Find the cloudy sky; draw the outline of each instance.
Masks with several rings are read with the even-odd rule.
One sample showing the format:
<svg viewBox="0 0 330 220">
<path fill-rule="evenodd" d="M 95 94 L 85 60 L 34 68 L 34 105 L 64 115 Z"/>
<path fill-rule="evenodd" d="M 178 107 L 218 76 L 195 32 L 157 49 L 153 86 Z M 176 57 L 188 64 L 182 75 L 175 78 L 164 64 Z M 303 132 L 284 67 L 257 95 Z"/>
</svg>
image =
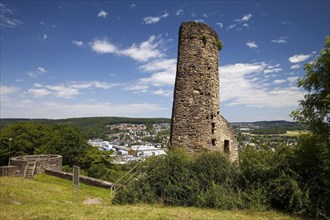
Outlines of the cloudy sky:
<svg viewBox="0 0 330 220">
<path fill-rule="evenodd" d="M 299 1 L 294 1 L 169 1 L 99 1 L 1 1 L 1 118 L 58 118 L 102 116 L 153 117 L 171 117 L 174 82 L 175 78 L 179 27 L 183 21 L 194 21 L 206 23 L 216 30 L 224 44 L 224 48 L 220 52 L 220 75 L 221 112 L 229 121 L 290 120 L 289 113 L 298 107 L 298 100 L 302 99 L 304 92 L 296 87 L 297 79 L 305 74 L 303 65 L 314 60 L 324 45 L 324 39 L 329 33 L 329 1 Z"/>
</svg>

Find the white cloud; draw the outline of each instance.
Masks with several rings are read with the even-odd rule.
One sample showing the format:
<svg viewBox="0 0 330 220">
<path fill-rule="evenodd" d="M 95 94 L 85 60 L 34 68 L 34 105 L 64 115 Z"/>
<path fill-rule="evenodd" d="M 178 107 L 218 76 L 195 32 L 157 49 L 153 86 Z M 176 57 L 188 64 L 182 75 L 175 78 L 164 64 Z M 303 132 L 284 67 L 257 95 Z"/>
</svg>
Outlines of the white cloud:
<svg viewBox="0 0 330 220">
<path fill-rule="evenodd" d="M 49 86 L 45 86 L 45 87 L 53 92 L 54 92 L 55 97 L 66 98 L 72 98 L 77 95 L 80 94 L 79 89 L 63 85 L 57 85 L 53 86 L 47 85 Z"/>
<path fill-rule="evenodd" d="M 11 9 L 9 6 L 4 4 L 5 3 L 0 3 L 0 8 L 1 12 L 0 19 L 0 26 L 3 27 L 15 28 L 17 26 L 23 24 L 21 21 L 13 17 L 15 13 L 15 9 Z"/>
<path fill-rule="evenodd" d="M 173 91 L 171 90 L 166 90 L 160 89 L 155 91 L 154 90 L 153 94 L 158 95 L 169 97 L 173 96 Z"/>
<path fill-rule="evenodd" d="M 245 44 L 250 48 L 258 48 L 258 47 L 254 41 L 250 41 Z"/>
<path fill-rule="evenodd" d="M 164 59 L 160 60 L 156 60 L 147 64 L 140 66 L 140 70 L 148 72 L 153 74 L 149 77 L 140 79 L 140 83 L 146 84 L 150 84 L 156 86 L 169 85 L 173 85 L 175 80 L 176 68 L 176 59 Z"/>
<path fill-rule="evenodd" d="M 180 9 L 176 11 L 176 16 L 182 15 L 184 11 L 185 10 Z"/>
<path fill-rule="evenodd" d="M 131 4 L 130 7 L 130 9 L 134 9 L 136 6 L 136 4 Z"/>
<path fill-rule="evenodd" d="M 307 54 L 306 55 L 302 54 L 296 54 L 298 55 L 294 55 L 290 57 L 289 56 L 289 61 L 292 63 L 297 63 L 302 62 L 308 59 L 311 55 Z"/>
<path fill-rule="evenodd" d="M 197 19 L 193 21 L 200 23 L 204 23 L 204 20 L 202 19 Z"/>
<path fill-rule="evenodd" d="M 42 73 L 45 73 L 46 71 L 46 69 L 42 67 L 38 67 L 37 70 Z"/>
<path fill-rule="evenodd" d="M 158 72 L 157 72 L 153 74 L 149 77 L 148 78 L 144 78 L 140 79 L 140 82 L 144 84 L 151 84 L 154 86 L 171 85 L 172 85 L 175 80 L 175 74 L 173 74 L 169 71 L 165 70 L 166 71 Z"/>
<path fill-rule="evenodd" d="M 282 21 L 281 23 L 284 25 L 294 25 L 294 23 L 290 21 Z"/>
<path fill-rule="evenodd" d="M 296 65 L 293 65 L 289 68 L 292 69 L 299 69 L 301 66 L 298 64 L 294 64 Z"/>
<path fill-rule="evenodd" d="M 227 30 L 229 30 L 235 27 L 238 27 L 237 30 L 241 30 L 243 26 L 244 27 L 249 27 L 248 21 L 251 19 L 252 15 L 253 14 L 246 14 L 248 15 L 244 15 L 242 18 L 238 19 L 235 19 L 231 25 L 227 27 Z"/>
<path fill-rule="evenodd" d="M 276 84 L 281 84 L 287 81 L 283 79 L 277 79 L 279 80 L 274 80 L 273 83 Z"/>
<path fill-rule="evenodd" d="M 103 10 L 100 10 L 99 14 L 98 12 L 98 17 L 106 18 L 108 14 L 109 13 Z"/>
<path fill-rule="evenodd" d="M 119 85 L 120 84 L 112 84 L 103 82 L 95 81 L 91 81 L 87 82 L 72 82 L 68 84 L 47 85 L 43 85 L 39 83 L 35 83 L 34 86 L 35 88 L 27 90 L 29 91 L 27 92 L 35 97 L 41 97 L 49 95 L 52 95 L 59 98 L 66 98 L 64 99 L 72 98 L 80 94 L 81 94 L 81 90 L 86 89 L 96 88 L 97 89 L 103 89 L 107 90 Z"/>
<path fill-rule="evenodd" d="M 150 16 L 143 18 L 144 23 L 147 24 L 151 24 L 159 22 L 162 18 L 164 18 L 168 17 L 169 14 L 166 12 L 164 14 L 157 17 Z"/>
<path fill-rule="evenodd" d="M 72 41 L 73 44 L 79 47 L 85 46 L 83 45 L 85 44 L 81 41 L 74 41 L 76 40 Z"/>
<path fill-rule="evenodd" d="M 287 40 L 284 40 L 288 38 L 288 36 L 284 36 L 282 37 L 281 37 L 275 40 L 271 40 L 271 42 L 278 44 L 283 44 L 287 43 Z"/>
<path fill-rule="evenodd" d="M 101 54 L 108 53 L 116 53 L 117 51 L 117 50 L 116 46 L 112 44 L 106 39 L 101 40 L 97 39 L 91 43 L 91 47 L 93 51 Z"/>
<path fill-rule="evenodd" d="M 265 68 L 264 73 L 268 74 L 266 73 L 274 73 L 282 71 L 282 68 L 268 68 L 270 69 L 266 69 Z"/>
<path fill-rule="evenodd" d="M 202 16 L 205 18 L 208 18 L 208 16 L 205 12 Z"/>
<path fill-rule="evenodd" d="M 151 86 L 158 87 L 164 87 L 173 86 L 175 81 L 176 67 L 176 59 L 157 59 L 142 65 L 139 67 L 140 71 L 152 74 L 149 77 L 141 78 L 127 86 L 125 89 L 128 90 L 138 92 L 148 92 Z M 153 94 L 169 96 L 168 90 L 159 89 L 155 92 L 151 92 Z"/>
<path fill-rule="evenodd" d="M 134 59 L 134 60 L 141 61 L 145 62 L 152 58 L 156 58 L 164 56 L 163 55 L 161 51 L 157 49 L 157 45 L 158 46 L 160 42 L 156 42 L 156 38 L 155 36 L 151 36 L 148 40 L 143 42 L 139 45 L 138 46 L 134 44 L 130 47 L 126 49 L 120 51 L 119 53 L 130 57 Z"/>
<path fill-rule="evenodd" d="M 101 40 L 97 39 L 92 42 L 91 45 L 92 50 L 98 53 L 104 54 L 107 53 L 112 53 L 118 55 L 122 55 L 130 57 L 135 60 L 142 62 L 145 62 L 151 59 L 163 57 L 164 55 L 160 49 L 158 49 L 159 46 L 162 42 L 163 41 L 155 36 L 151 36 L 147 41 L 142 42 L 138 45 L 134 44 L 129 47 L 130 48 L 121 49 L 117 48 L 114 44 L 110 43 L 107 39 Z"/>
<path fill-rule="evenodd" d="M 215 24 L 221 28 L 223 27 L 223 24 L 220 22 L 218 22 Z"/>
<path fill-rule="evenodd" d="M 293 77 L 288 77 L 287 80 L 289 82 L 292 84 L 296 82 L 296 81 L 300 78 L 295 76 Z"/>
<path fill-rule="evenodd" d="M 48 37 L 47 34 L 44 34 L 43 36 L 43 40 L 47 40 Z"/>
<path fill-rule="evenodd" d="M 131 91 L 133 91 L 137 93 L 144 93 L 148 92 L 149 86 L 145 84 L 142 84 L 138 82 L 139 83 L 134 83 L 129 85 L 124 88 L 124 90 Z"/>
<path fill-rule="evenodd" d="M 29 94 L 35 97 L 43 97 L 49 95 L 51 92 L 49 90 L 45 89 L 29 89 L 28 92 Z"/>
<path fill-rule="evenodd" d="M 39 83 L 34 83 L 34 85 L 33 83 L 34 87 L 40 88 L 44 86 L 43 85 Z"/>
<path fill-rule="evenodd" d="M 244 16 L 239 20 L 242 21 L 248 21 L 252 16 L 252 14 L 249 14 Z"/>
<path fill-rule="evenodd" d="M 229 30 L 235 27 L 237 25 L 235 24 L 231 24 L 228 28 L 227 26 L 227 30 Z"/>
<path fill-rule="evenodd" d="M 1 100 L 0 109 L 1 114 L 2 118 L 3 116 L 2 112 L 3 114 L 2 108 L 5 102 L 11 101 L 10 95 L 15 95 L 17 91 L 21 90 L 20 89 L 16 87 L 10 86 L 8 86 L 0 85 L 0 102 Z"/>
<path fill-rule="evenodd" d="M 28 72 L 27 75 L 28 75 L 33 78 L 37 78 L 47 72 L 47 70 L 45 68 L 41 67 L 37 67 L 37 70 Z"/>
<path fill-rule="evenodd" d="M 19 89 L 19 88 L 11 86 L 8 86 L 0 85 L 0 92 L 1 96 L 6 95 L 12 94 L 17 92 Z"/>
<path fill-rule="evenodd" d="M 21 101 L 15 101 L 3 103 L 1 107 L 2 111 L 2 117 L 7 118 L 43 118 L 58 119 L 78 117 L 112 116 L 139 117 L 164 117 L 164 113 L 168 114 L 168 109 L 162 106 L 157 104 L 147 103 L 133 103 L 125 104 L 103 103 L 92 103 L 67 104 L 55 102 L 27 102 L 23 100 Z"/>
<path fill-rule="evenodd" d="M 299 100 L 300 100 L 304 97 L 297 87 L 289 87 L 272 89 L 268 88 L 269 84 L 264 82 L 261 77 L 259 80 L 255 80 L 255 76 L 262 74 L 266 70 L 274 67 L 262 62 L 259 63 L 239 63 L 230 65 L 220 66 L 219 69 L 221 76 L 220 84 L 221 92 L 221 99 L 225 105 L 243 105 L 253 107 L 265 107 L 280 108 L 297 106 Z"/>
<path fill-rule="evenodd" d="M 278 39 L 280 40 L 271 40 L 271 42 L 275 43 L 279 43 L 279 44 L 283 43 L 287 43 L 287 41 L 282 39 Z"/>
</svg>

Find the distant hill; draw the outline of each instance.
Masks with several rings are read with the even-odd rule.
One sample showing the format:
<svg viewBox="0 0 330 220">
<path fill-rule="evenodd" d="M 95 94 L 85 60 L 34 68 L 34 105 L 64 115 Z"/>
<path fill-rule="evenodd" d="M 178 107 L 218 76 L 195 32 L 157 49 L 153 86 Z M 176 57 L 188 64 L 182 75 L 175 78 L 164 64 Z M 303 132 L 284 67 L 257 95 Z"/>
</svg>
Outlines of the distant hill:
<svg viewBox="0 0 330 220">
<path fill-rule="evenodd" d="M 24 118 L 18 119 L 4 118 L 6 119 L 0 119 L 0 129 L 11 123 L 26 122 L 40 123 L 47 124 L 64 124 L 73 126 L 78 128 L 88 137 L 102 137 L 104 134 L 106 125 L 110 124 L 125 123 L 142 124 L 165 123 L 170 123 L 171 119 L 167 118 L 139 118 L 117 117 L 83 117 L 81 118 L 55 119 L 28 119 Z M 263 129 L 270 129 L 293 130 L 304 130 L 305 128 L 297 122 L 292 122 L 281 120 L 276 121 L 268 121 L 246 122 L 238 122 L 232 123 L 234 127 L 238 128 L 247 125 L 258 127 L 258 130 Z"/>
<path fill-rule="evenodd" d="M 171 120 L 168 118 L 137 118 L 115 117 L 83 117 L 81 118 L 55 119 L 27 119 L 23 118 L 19 119 L 9 119 L 11 118 L 0 119 L 0 129 L 4 127 L 9 124 L 21 122 L 27 122 L 47 124 L 64 124 L 73 126 L 79 128 L 88 138 L 93 137 L 102 137 L 104 134 L 106 125 L 110 124 L 123 123 L 142 124 L 165 123 L 170 123 Z"/>
<path fill-rule="evenodd" d="M 249 129 L 249 131 L 253 134 L 284 134 L 288 131 L 305 130 L 307 130 L 306 127 L 296 122 L 291 122 L 282 120 L 279 120 L 275 121 L 267 121 L 247 122 L 243 122 L 233 123 L 233 126 L 237 129 L 242 131 L 244 129 Z"/>
<path fill-rule="evenodd" d="M 71 124 L 81 128 L 88 126 L 103 124 L 102 125 L 121 123 L 130 123 L 137 124 L 142 123 L 146 124 L 151 123 L 169 123 L 171 119 L 167 118 L 138 118 L 116 117 L 82 117 L 80 118 L 57 119 L 37 119 L 15 118 L 8 118 L 0 119 L 0 128 L 1 128 L 11 123 L 26 122 L 40 123 L 51 124 Z"/>
<path fill-rule="evenodd" d="M 254 124 L 264 128 L 268 128 L 283 127 L 302 127 L 302 125 L 297 122 L 291 122 L 283 120 L 278 120 L 274 121 L 260 121 L 254 122 Z"/>
</svg>

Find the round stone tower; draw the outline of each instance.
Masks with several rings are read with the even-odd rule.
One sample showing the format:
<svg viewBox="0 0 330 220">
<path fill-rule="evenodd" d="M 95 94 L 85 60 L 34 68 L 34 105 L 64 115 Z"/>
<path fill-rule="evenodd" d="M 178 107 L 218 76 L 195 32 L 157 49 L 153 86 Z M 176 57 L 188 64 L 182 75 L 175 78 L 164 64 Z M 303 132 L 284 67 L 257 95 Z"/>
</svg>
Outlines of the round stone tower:
<svg viewBox="0 0 330 220">
<path fill-rule="evenodd" d="M 174 147 L 182 147 L 189 151 L 198 152 L 205 148 L 215 150 L 224 151 L 223 143 L 220 140 L 220 106 L 218 61 L 219 47 L 221 46 L 218 35 L 212 28 L 205 24 L 194 22 L 183 22 L 179 31 L 179 43 L 177 69 L 175 85 L 173 105 L 170 144 Z"/>
</svg>

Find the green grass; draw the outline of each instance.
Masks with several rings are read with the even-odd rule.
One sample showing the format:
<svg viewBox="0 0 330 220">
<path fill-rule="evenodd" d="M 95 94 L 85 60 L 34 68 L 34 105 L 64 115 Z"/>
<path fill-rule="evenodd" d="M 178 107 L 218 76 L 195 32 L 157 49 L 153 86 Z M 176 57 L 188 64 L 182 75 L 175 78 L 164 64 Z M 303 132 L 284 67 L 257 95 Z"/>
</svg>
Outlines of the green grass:
<svg viewBox="0 0 330 220">
<path fill-rule="evenodd" d="M 32 181 L 17 177 L 0 177 L 1 188 L 0 195 L 0 220 L 23 219 L 230 219 L 274 219 L 278 220 L 283 219 L 299 219 L 298 217 L 294 217 L 273 211 L 260 212 L 248 210 L 246 211 L 223 211 L 212 209 L 205 209 L 186 207 L 171 207 L 167 206 L 139 204 L 135 205 L 111 205 L 110 190 L 85 185 L 81 183 L 81 201 L 72 202 L 72 188 L 71 181 L 68 181 L 45 175 L 37 175 Z M 83 204 L 87 198 L 97 198 L 102 201 L 102 204 Z"/>
</svg>

